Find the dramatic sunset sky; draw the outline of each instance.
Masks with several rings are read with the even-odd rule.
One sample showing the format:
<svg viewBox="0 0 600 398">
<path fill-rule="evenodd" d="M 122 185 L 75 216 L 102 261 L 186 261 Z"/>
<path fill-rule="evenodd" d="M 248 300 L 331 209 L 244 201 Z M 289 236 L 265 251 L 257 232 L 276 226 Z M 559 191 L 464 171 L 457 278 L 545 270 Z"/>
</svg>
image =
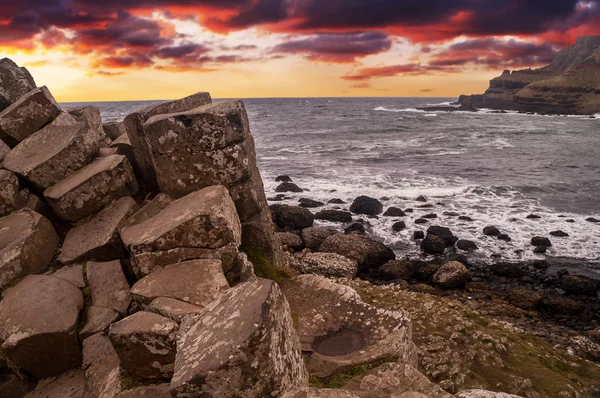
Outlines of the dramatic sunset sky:
<svg viewBox="0 0 600 398">
<path fill-rule="evenodd" d="M 600 34 L 600 0 L 203 0 L 0 0 L 0 57 L 8 56 L 30 70 L 39 85 L 47 85 L 59 101 L 150 99 L 168 99 L 184 96 L 196 91 L 210 91 L 214 97 L 379 96 L 453 96 L 485 91 L 488 80 L 504 70 L 539 66 L 550 61 L 555 53 L 581 35 Z"/>
</svg>

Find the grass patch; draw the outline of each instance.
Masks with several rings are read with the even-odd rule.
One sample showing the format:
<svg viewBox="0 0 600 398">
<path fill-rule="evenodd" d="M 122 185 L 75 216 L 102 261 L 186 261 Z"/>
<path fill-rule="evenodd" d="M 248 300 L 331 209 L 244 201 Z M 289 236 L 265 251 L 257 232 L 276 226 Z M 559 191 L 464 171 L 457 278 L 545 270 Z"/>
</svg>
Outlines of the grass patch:
<svg viewBox="0 0 600 398">
<path fill-rule="evenodd" d="M 286 281 L 290 279 L 293 275 L 291 271 L 273 264 L 270 260 L 265 257 L 260 250 L 252 246 L 242 246 L 242 251 L 246 253 L 250 261 L 253 265 L 256 276 L 261 278 L 273 280 L 274 281 L 281 285 Z"/>
</svg>

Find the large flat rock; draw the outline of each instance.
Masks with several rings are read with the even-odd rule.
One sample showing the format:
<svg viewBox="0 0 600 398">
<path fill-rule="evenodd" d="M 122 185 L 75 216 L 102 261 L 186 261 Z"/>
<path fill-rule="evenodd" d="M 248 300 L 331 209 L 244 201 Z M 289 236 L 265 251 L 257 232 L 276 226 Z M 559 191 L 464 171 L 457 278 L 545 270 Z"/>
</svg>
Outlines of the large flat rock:
<svg viewBox="0 0 600 398">
<path fill-rule="evenodd" d="M 52 95 L 47 88 L 44 86 L 39 88 L 35 88 L 5 109 L 0 114 L 0 137 L 8 146 L 13 147 L 40 129 L 46 124 L 53 120 L 60 113 L 60 107 Z"/>
<path fill-rule="evenodd" d="M 127 257 L 127 252 L 121 240 L 119 232 L 120 227 L 137 209 L 137 204 L 133 198 L 129 197 L 124 197 L 107 206 L 102 211 L 85 223 L 70 230 L 65 238 L 58 261 L 64 264 L 81 261 L 109 261 Z"/>
<path fill-rule="evenodd" d="M 20 185 L 19 181 L 16 175 L 11 172 L 7 170 L 0 170 L 0 216 L 4 216 L 16 208 L 18 199 L 17 195 L 19 191 Z"/>
<path fill-rule="evenodd" d="M 86 378 L 86 382 L 84 398 L 114 398 L 121 390 L 122 373 L 119 358 L 114 349 L 108 337 L 102 334 L 96 334 L 87 338 L 83 343 L 83 360 L 82 367 L 84 370 Z"/>
<path fill-rule="evenodd" d="M 335 283 L 323 277 L 314 275 L 303 275 L 285 283 L 284 290 L 292 311 L 297 317 L 296 328 L 303 350 L 312 354 L 306 364 L 310 373 L 318 377 L 327 377 L 333 374 L 341 373 L 357 365 L 374 363 L 383 360 L 395 361 L 412 364 L 415 358 L 415 347 L 411 340 L 411 320 L 405 311 L 388 311 L 374 307 L 363 302 L 357 292 L 352 288 Z"/>
<path fill-rule="evenodd" d="M 82 359 L 76 330 L 80 311 L 83 306 L 83 296 L 80 290 L 69 282 L 50 276 L 28 275 L 17 285 L 5 291 L 0 306 L 0 337 L 3 353 L 18 367 L 40 379 L 56 376 L 69 369 L 79 367 Z"/>
<path fill-rule="evenodd" d="M 155 270 L 147 276 L 135 283 L 131 290 L 134 299 L 142 305 L 150 304 L 155 298 L 164 297 L 177 299 L 200 307 L 204 307 L 219 297 L 229 286 L 224 274 L 219 260 L 193 260 L 171 265 Z"/>
<path fill-rule="evenodd" d="M 109 338 L 119 357 L 122 367 L 133 380 L 141 382 L 157 382 L 170 379 L 173 373 L 173 365 L 175 360 L 176 344 L 176 337 L 179 325 L 174 321 L 154 313 L 140 311 L 112 325 L 109 331 Z"/>
<path fill-rule="evenodd" d="M 20 67 L 10 59 L 6 58 L 2 58 L 0 61 L 0 112 L 15 102 L 20 98 L 25 95 L 36 87 L 35 82 L 31 75 L 26 68 Z"/>
<path fill-rule="evenodd" d="M 91 164 L 77 171 L 58 183 L 44 191 L 44 195 L 48 201 L 55 213 L 65 221 L 75 222 L 85 217 L 96 213 L 112 202 L 122 197 L 133 195 L 138 192 L 138 184 L 131 166 L 125 156 L 119 155 L 114 155 L 94 160 Z"/>
<path fill-rule="evenodd" d="M 72 116 L 65 112 L 61 112 L 52 122 L 20 143 L 9 153 L 4 162 L 3 166 L 26 180 L 41 192 L 65 178 L 70 174 L 90 163 L 99 150 L 97 132 L 88 127 L 85 123 L 77 122 Z"/>
<path fill-rule="evenodd" d="M 118 260 L 107 262 L 92 262 L 88 263 L 86 272 L 92 297 L 92 305 L 99 306 L 112 309 L 122 314 L 126 313 L 131 301 L 130 288 L 122 269 L 121 262 Z"/>
<path fill-rule="evenodd" d="M 85 377 L 84 372 L 80 369 L 72 369 L 56 377 L 53 377 L 42 380 L 36 386 L 35 390 L 25 396 L 25 398 L 83 398 L 85 387 Z"/>
<path fill-rule="evenodd" d="M 252 398 L 281 395 L 307 385 L 307 376 L 298 340 L 293 330 L 292 316 L 286 300 L 276 282 L 264 279 L 256 279 L 250 282 L 243 283 L 223 294 L 219 299 L 208 305 L 201 314 L 182 323 L 178 340 L 174 374 L 171 383 L 171 391 L 174 397 L 200 396 L 240 396 Z"/>
<path fill-rule="evenodd" d="M 180 247 L 217 249 L 231 243 L 241 245 L 241 225 L 234 204 L 225 187 L 221 186 L 212 186 L 190 194 L 169 204 L 155 216 L 130 227 L 121 228 L 121 236 L 125 245 L 134 253 L 168 250 Z"/>
<path fill-rule="evenodd" d="M 47 267 L 51 260 L 55 249 L 59 243 L 59 239 L 51 223 L 43 216 L 27 208 L 0 219 L 0 289 L 23 276 L 41 272 Z"/>
</svg>

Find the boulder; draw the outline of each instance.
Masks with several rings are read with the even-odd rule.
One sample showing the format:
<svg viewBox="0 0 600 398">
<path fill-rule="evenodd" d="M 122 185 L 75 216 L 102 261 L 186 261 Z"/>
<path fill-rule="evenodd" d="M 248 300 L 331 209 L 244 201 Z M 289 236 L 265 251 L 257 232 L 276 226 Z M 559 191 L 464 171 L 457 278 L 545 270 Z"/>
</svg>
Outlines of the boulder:
<svg viewBox="0 0 600 398">
<path fill-rule="evenodd" d="M 422 251 L 427 254 L 433 255 L 442 254 L 444 253 L 446 246 L 445 242 L 443 238 L 437 235 L 428 233 L 422 241 L 420 246 Z"/>
<path fill-rule="evenodd" d="M 40 381 L 36 386 L 35 390 L 25 396 L 25 398 L 83 398 L 85 389 L 85 377 L 84 372 L 80 369 L 74 369 L 65 372 L 57 377 L 51 377 Z"/>
<path fill-rule="evenodd" d="M 109 137 L 113 141 L 122 136 L 127 134 L 127 131 L 123 122 L 118 122 L 107 122 L 102 125 L 105 136 Z"/>
<path fill-rule="evenodd" d="M 300 207 L 309 208 L 314 208 L 321 207 L 325 205 L 323 202 L 321 202 L 306 198 L 302 198 L 300 199 L 299 200 L 299 205 Z"/>
<path fill-rule="evenodd" d="M 8 58 L 2 58 L 0 61 L 0 111 L 4 110 L 36 87 L 35 82 L 31 75 L 26 68 L 20 67 L 18 65 Z"/>
<path fill-rule="evenodd" d="M 496 227 L 492 226 L 486 226 L 488 227 L 484 227 L 483 231 L 484 235 L 489 236 L 496 236 L 500 235 L 500 231 Z"/>
<path fill-rule="evenodd" d="M 462 239 L 457 241 L 456 245 L 458 249 L 465 251 L 474 251 L 478 250 L 478 247 L 475 242 L 468 240 L 467 240 Z"/>
<path fill-rule="evenodd" d="M 452 261 L 443 265 L 437 270 L 433 276 L 433 282 L 443 288 L 449 289 L 462 287 L 471 280 L 472 276 L 471 272 L 461 263 L 457 261 Z"/>
<path fill-rule="evenodd" d="M 282 183 L 276 187 L 275 192 L 281 193 L 286 192 L 300 193 L 305 191 L 303 189 L 299 187 L 295 184 L 291 182 L 284 182 Z"/>
<path fill-rule="evenodd" d="M 297 230 L 302 230 L 313 226 L 314 220 L 313 214 L 307 209 L 297 206 L 277 205 L 270 206 L 273 221 L 282 231 Z"/>
<path fill-rule="evenodd" d="M 208 92 L 199 92 L 189 96 L 176 100 L 150 105 L 137 111 L 144 116 L 144 120 L 147 120 L 153 116 L 184 112 L 190 110 L 212 103 L 212 98 Z"/>
<path fill-rule="evenodd" d="M 84 261 L 108 261 L 115 260 L 127 257 L 127 252 L 121 240 L 119 233 L 119 228 L 134 212 L 138 207 L 136 202 L 130 197 L 124 197 L 107 206 L 99 213 L 88 221 L 70 230 L 66 236 L 58 260 L 62 264 Z"/>
<path fill-rule="evenodd" d="M 569 237 L 569 234 L 561 230 L 558 230 L 550 232 L 550 235 L 556 237 Z"/>
<path fill-rule="evenodd" d="M 129 286 L 122 269 L 121 262 L 118 260 L 107 262 L 92 262 L 88 263 L 86 272 L 91 292 L 92 300 L 93 305 L 112 309 L 122 314 L 126 313 L 131 301 L 131 296 Z"/>
<path fill-rule="evenodd" d="M 395 259 L 395 254 L 391 249 L 382 243 L 373 240 L 363 235 L 351 234 L 340 234 L 338 233 L 327 238 L 320 247 L 320 252 L 325 252 L 336 253 L 358 262 L 359 272 L 366 271 L 377 268 L 391 260 Z"/>
<path fill-rule="evenodd" d="M 141 253 L 166 251 L 179 248 L 220 249 L 232 243 L 237 248 L 241 243 L 241 227 L 235 206 L 226 188 L 222 186 L 212 186 L 190 194 L 182 198 L 169 203 L 155 215 L 134 225 L 123 227 L 120 232 L 124 244 L 136 255 Z"/>
<path fill-rule="evenodd" d="M 20 186 L 19 181 L 16 175 L 11 172 L 7 170 L 0 170 L 0 216 L 4 216 L 13 210 L 17 208 L 18 194 Z"/>
<path fill-rule="evenodd" d="M 381 361 L 397 361 L 401 363 L 414 363 L 416 349 L 411 341 L 411 323 L 409 315 L 402 311 L 384 311 L 363 302 L 358 294 L 354 289 L 315 275 L 302 275 L 285 283 L 284 291 L 290 305 L 291 311 L 296 317 L 295 327 L 300 340 L 302 351 L 312 353 L 307 359 L 307 367 L 311 375 L 318 377 L 327 377 L 333 374 L 342 373 L 358 365 L 366 365 Z"/>
<path fill-rule="evenodd" d="M 117 395 L 116 398 L 171 398 L 170 390 L 170 386 L 167 382 L 163 384 L 146 386 L 144 386 L 135 388 L 130 390 L 124 391 Z"/>
<path fill-rule="evenodd" d="M 341 223 L 352 222 L 352 213 L 346 211 L 338 210 L 324 210 L 315 214 L 315 219 L 333 222 L 339 222 Z"/>
<path fill-rule="evenodd" d="M 151 302 L 147 307 L 146 310 L 174 320 L 179 323 L 187 316 L 201 313 L 203 308 L 183 301 L 167 297 L 158 297 Z"/>
<path fill-rule="evenodd" d="M 531 245 L 535 246 L 536 247 L 543 247 L 547 248 L 552 246 L 550 239 L 543 237 L 536 236 L 531 239 Z"/>
<path fill-rule="evenodd" d="M 414 274 L 416 268 L 412 261 L 406 257 L 401 260 L 392 260 L 388 262 L 379 268 L 378 275 L 381 279 L 386 280 L 410 280 Z"/>
<path fill-rule="evenodd" d="M 358 265 L 355 261 L 335 253 L 307 253 L 296 257 L 295 266 L 294 266 L 300 273 L 307 274 L 313 274 L 331 278 L 353 278 L 356 276 L 358 269 Z"/>
<path fill-rule="evenodd" d="M 306 228 L 302 230 L 301 236 L 305 246 L 309 249 L 314 251 L 318 251 L 321 245 L 329 236 L 333 235 L 338 232 L 334 229 L 322 227 L 312 227 L 310 228 Z"/>
<path fill-rule="evenodd" d="M 62 180 L 72 173 L 90 163 L 98 151 L 98 134 L 84 123 L 77 122 L 72 116 L 65 112 L 61 112 L 53 121 L 37 132 L 33 134 L 16 146 L 5 158 L 4 167 L 12 171 L 33 185 L 37 190 L 41 192 Z"/>
<path fill-rule="evenodd" d="M 222 269 L 220 261 L 216 260 L 193 260 L 167 266 L 163 268 L 156 269 L 147 276 L 135 283 L 131 290 L 132 295 L 137 302 L 143 305 L 149 304 L 158 297 L 165 297 L 177 299 L 200 307 L 204 307 L 219 297 L 229 286 Z"/>
<path fill-rule="evenodd" d="M 586 295 L 590 296 L 595 297 L 597 293 L 600 288 L 600 281 L 588 278 L 576 276 L 567 275 L 563 275 L 561 279 L 561 285 L 562 289 L 571 294 L 580 295 Z"/>
<path fill-rule="evenodd" d="M 251 398 L 282 395 L 308 384 L 308 378 L 289 306 L 278 285 L 272 281 L 258 278 L 241 284 L 225 293 L 218 299 L 207 306 L 202 313 L 182 324 L 178 338 L 174 373 L 171 383 L 171 393 L 175 397 L 206 395 L 215 397 L 237 396 Z"/>
<path fill-rule="evenodd" d="M 381 202 L 377 199 L 366 196 L 358 196 L 353 202 L 350 207 L 350 212 L 357 214 L 362 214 L 366 215 L 373 216 L 383 213 L 383 206 Z"/>
<path fill-rule="evenodd" d="M 82 264 L 78 264 L 70 266 L 65 266 L 50 274 L 51 276 L 62 279 L 70 283 L 79 288 L 85 288 L 86 284 L 83 273 L 83 268 Z"/>
<path fill-rule="evenodd" d="M 430 226 L 427 231 L 428 234 L 437 235 L 443 239 L 446 247 L 450 247 L 454 245 L 459 239 L 455 236 L 453 234 L 449 228 L 438 226 Z"/>
<path fill-rule="evenodd" d="M 80 340 L 82 341 L 98 333 L 102 333 L 106 331 L 110 325 L 118 320 L 120 316 L 119 313 L 112 309 L 93 305 L 88 308 L 87 313 L 86 324 L 79 333 Z"/>
<path fill-rule="evenodd" d="M 301 251 L 304 247 L 303 242 L 301 238 L 298 234 L 290 232 L 282 232 L 277 234 L 281 241 L 282 245 L 286 246 L 289 249 L 293 251 Z"/>
<path fill-rule="evenodd" d="M 517 307 L 526 310 L 530 310 L 535 309 L 539 302 L 541 301 L 542 297 L 538 294 L 530 290 L 524 289 L 513 289 L 508 292 L 507 298 L 508 302 Z"/>
<path fill-rule="evenodd" d="M 143 382 L 151 382 L 169 379 L 172 375 L 176 349 L 176 337 L 178 329 L 177 323 L 172 320 L 150 312 L 140 311 L 110 326 L 109 335 L 110 340 L 120 360 L 122 368 L 134 381 Z"/>
<path fill-rule="evenodd" d="M 102 122 L 101 115 L 99 108 L 92 106 L 80 106 L 78 107 L 73 107 L 66 110 L 69 114 L 73 116 L 77 121 L 86 123 L 89 128 L 94 131 L 97 141 L 101 142 L 104 145 L 108 144 L 106 135 L 104 131 Z"/>
<path fill-rule="evenodd" d="M 114 349 L 108 337 L 102 334 L 96 334 L 83 341 L 83 359 L 82 368 L 85 373 L 86 379 L 85 398 L 114 398 L 121 390 L 121 383 L 122 373 L 119 358 Z"/>
<path fill-rule="evenodd" d="M 406 216 L 406 214 L 402 209 L 395 207 L 391 207 L 386 210 L 386 211 L 383 215 L 383 216 L 390 217 L 402 217 Z"/>
<path fill-rule="evenodd" d="M 404 221 L 398 221 L 400 222 L 395 222 L 392 226 L 392 230 L 395 232 L 400 232 L 407 228 L 407 227 Z"/>
<path fill-rule="evenodd" d="M 23 276 L 41 272 L 47 267 L 51 260 L 55 249 L 59 243 L 59 239 L 51 223 L 43 216 L 29 209 L 24 209 L 0 219 L 0 288 L 4 288 L 12 282 Z"/>
<path fill-rule="evenodd" d="M 55 118 L 60 113 L 60 107 L 48 89 L 45 87 L 35 88 L 8 107 L 0 112 L 0 137 L 8 146 L 13 147 L 40 129 Z"/>
<path fill-rule="evenodd" d="M 70 283 L 56 277 L 39 275 L 28 275 L 15 286 L 5 291 L 0 306 L 0 338 L 3 354 L 19 368 L 40 379 L 56 376 L 69 369 L 80 366 L 82 357 L 77 336 L 77 328 L 79 313 L 83 306 L 83 297 L 81 291 Z"/>
<path fill-rule="evenodd" d="M 138 192 L 138 185 L 131 166 L 124 155 L 113 155 L 96 159 L 90 164 L 75 172 L 53 186 L 44 191 L 44 195 L 55 213 L 65 221 L 75 222 L 100 211 L 103 207 L 122 197 L 133 195 Z"/>
</svg>

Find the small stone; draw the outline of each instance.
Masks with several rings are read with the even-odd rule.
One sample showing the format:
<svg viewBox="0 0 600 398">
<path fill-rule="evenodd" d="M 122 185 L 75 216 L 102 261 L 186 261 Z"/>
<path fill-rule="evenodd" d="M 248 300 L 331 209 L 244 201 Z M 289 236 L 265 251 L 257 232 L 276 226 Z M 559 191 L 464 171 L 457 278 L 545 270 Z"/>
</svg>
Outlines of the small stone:
<svg viewBox="0 0 600 398">
<path fill-rule="evenodd" d="M 66 110 L 69 114 L 73 116 L 78 122 L 83 122 L 92 130 L 93 130 L 97 140 L 103 144 L 102 147 L 107 143 L 105 131 L 104 131 L 101 117 L 101 113 L 98 107 L 92 106 L 79 106 L 77 107 L 73 107 Z"/>
<path fill-rule="evenodd" d="M 457 261 L 452 261 L 440 267 L 433 276 L 433 282 L 443 288 L 451 289 L 452 288 L 459 288 L 465 285 L 465 283 L 471 280 L 472 276 L 471 272 L 461 263 Z"/>
<path fill-rule="evenodd" d="M 392 225 L 392 230 L 396 232 L 399 232 L 407 228 L 407 227 L 404 221 L 400 221 L 395 223 Z"/>
<path fill-rule="evenodd" d="M 524 289 L 512 289 L 508 294 L 507 298 L 510 303 L 515 306 L 519 308 L 527 310 L 531 310 L 535 308 L 541 301 L 542 297 L 538 294 L 532 291 Z"/>
<path fill-rule="evenodd" d="M 290 176 L 286 175 L 279 175 L 281 176 L 277 176 L 275 179 L 276 182 L 293 182 L 293 181 Z"/>
<path fill-rule="evenodd" d="M 499 234 L 497 237 L 498 240 L 509 242 L 512 240 L 509 235 L 505 234 Z"/>
<path fill-rule="evenodd" d="M 415 200 L 415 201 L 420 202 L 426 202 L 429 200 L 426 197 L 421 195 L 422 196 L 418 196 Z"/>
<path fill-rule="evenodd" d="M 586 295 L 590 296 L 595 297 L 597 293 L 600 288 L 600 281 L 578 276 L 564 275 L 561 279 L 561 285 L 562 289 L 571 294 L 582 295 Z"/>
<path fill-rule="evenodd" d="M 478 250 L 478 247 L 475 242 L 468 240 L 458 240 L 456 244 L 457 248 L 464 251 L 473 251 Z"/>
<path fill-rule="evenodd" d="M 438 218 L 437 214 L 431 213 L 432 214 L 427 214 L 422 216 L 422 218 L 427 219 L 436 219 Z"/>
<path fill-rule="evenodd" d="M 287 192 L 300 193 L 305 191 L 299 187 L 295 184 L 290 182 L 285 182 L 276 187 L 275 192 Z"/>
<path fill-rule="evenodd" d="M 426 219 L 420 218 L 418 219 L 416 219 L 414 223 L 418 225 L 426 224 L 430 222 Z"/>
<path fill-rule="evenodd" d="M 427 230 L 428 234 L 436 235 L 440 237 L 444 240 L 446 247 L 452 247 L 458 241 L 457 237 L 453 235 L 452 231 L 448 228 L 439 226 L 430 226 Z"/>
<path fill-rule="evenodd" d="M 316 208 L 321 207 L 325 205 L 323 202 L 321 202 L 306 198 L 302 198 L 300 199 L 299 200 L 299 205 L 300 207 L 309 208 Z"/>
<path fill-rule="evenodd" d="M 483 231 L 484 235 L 489 236 L 496 236 L 500 235 L 500 231 L 496 227 L 492 226 L 488 226 L 483 229 Z"/>
<path fill-rule="evenodd" d="M 461 221 L 471 222 L 474 221 L 471 217 L 465 216 L 461 216 L 457 218 Z"/>
<path fill-rule="evenodd" d="M 330 204 L 345 204 L 346 202 L 341 199 L 337 198 L 334 198 L 330 200 L 327 202 Z"/>
<path fill-rule="evenodd" d="M 315 219 L 333 222 L 342 222 L 340 223 L 352 222 L 352 213 L 346 211 L 336 210 L 324 210 L 315 214 Z"/>
<path fill-rule="evenodd" d="M 354 222 L 344 229 L 344 233 L 347 234 L 355 233 L 364 234 L 366 231 L 365 227 L 362 223 L 358 222 Z"/>
<path fill-rule="evenodd" d="M 446 246 L 443 238 L 440 237 L 440 236 L 428 233 L 425 238 L 421 243 L 421 249 L 424 253 L 432 255 L 443 254 L 445 250 Z"/>
<path fill-rule="evenodd" d="M 548 238 L 544 237 L 533 237 L 531 240 L 531 245 L 538 247 L 545 247 L 547 248 L 552 246 L 551 242 Z"/>
<path fill-rule="evenodd" d="M 423 239 L 425 238 L 425 234 L 424 231 L 418 230 L 413 232 L 413 240 L 418 240 Z"/>
<path fill-rule="evenodd" d="M 542 217 L 538 215 L 534 214 L 531 214 L 527 216 L 526 219 L 541 219 Z"/>
<path fill-rule="evenodd" d="M 600 220 L 593 217 L 588 217 L 590 218 L 586 218 L 586 221 L 593 223 L 600 223 Z"/>
<path fill-rule="evenodd" d="M 550 235 L 556 237 L 569 237 L 569 234 L 563 231 L 559 230 L 555 231 L 550 232 Z"/>
<path fill-rule="evenodd" d="M 395 207 L 391 207 L 386 210 L 386 211 L 383 215 L 383 216 L 394 217 L 402 217 L 406 216 L 406 214 L 402 209 Z"/>
</svg>

